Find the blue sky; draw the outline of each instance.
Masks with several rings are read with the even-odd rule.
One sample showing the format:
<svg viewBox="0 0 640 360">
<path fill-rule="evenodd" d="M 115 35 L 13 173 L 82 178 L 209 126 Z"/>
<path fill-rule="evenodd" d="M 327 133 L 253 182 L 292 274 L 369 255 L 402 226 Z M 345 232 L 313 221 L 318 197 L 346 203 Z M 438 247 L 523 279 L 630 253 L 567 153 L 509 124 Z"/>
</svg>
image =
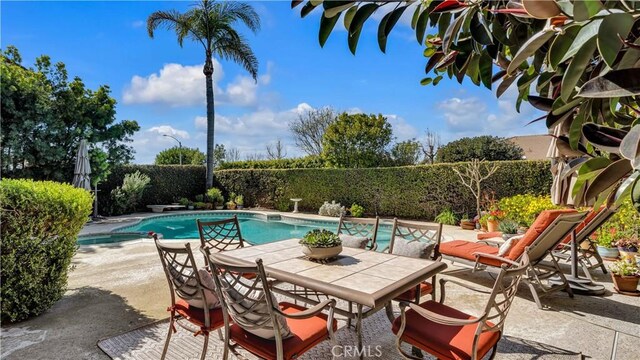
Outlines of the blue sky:
<svg viewBox="0 0 640 360">
<path fill-rule="evenodd" d="M 445 78 L 437 87 L 419 85 L 424 75 L 425 59 L 406 18 L 400 21 L 389 40 L 386 54 L 380 53 L 376 40 L 377 23 L 383 14 L 374 14 L 362 33 L 355 57 L 348 50 L 345 31 L 340 21 L 324 48 L 319 47 L 317 38 L 319 15 L 317 11 L 301 20 L 298 9 L 291 10 L 289 1 L 251 2 L 261 16 L 262 29 L 256 36 L 240 27 L 249 40 L 260 62 L 259 78 L 256 84 L 245 71 L 234 63 L 222 61 L 215 64 L 216 96 L 216 142 L 238 149 L 243 157 L 264 152 L 266 145 L 280 139 L 286 144 L 288 157 L 301 155 L 290 136 L 287 124 L 300 113 L 313 108 L 329 106 L 346 111 L 385 114 L 393 124 L 396 139 L 423 138 L 426 128 L 439 133 L 444 143 L 463 136 L 483 134 L 506 136 L 546 132 L 544 125 L 523 126 L 538 114 L 525 102 L 519 115 L 514 109 L 515 89 L 510 89 L 500 100 L 488 89 L 476 87 L 467 80 L 463 85 Z M 137 163 L 151 163 L 158 151 L 176 144 L 161 134 L 169 134 L 180 138 L 184 146 L 206 148 L 205 121 L 203 51 L 199 44 L 187 43 L 180 49 L 173 33 L 160 29 L 153 40 L 147 36 L 145 19 L 152 11 L 170 9 L 185 10 L 193 2 L 2 2 L 1 7 L 1 48 L 14 44 L 21 51 L 24 66 L 31 66 L 38 55 L 47 54 L 55 61 L 64 61 L 71 76 L 79 76 L 92 89 L 102 84 L 109 85 L 117 102 L 117 119 L 135 119 L 142 126 L 133 143 Z"/>
</svg>

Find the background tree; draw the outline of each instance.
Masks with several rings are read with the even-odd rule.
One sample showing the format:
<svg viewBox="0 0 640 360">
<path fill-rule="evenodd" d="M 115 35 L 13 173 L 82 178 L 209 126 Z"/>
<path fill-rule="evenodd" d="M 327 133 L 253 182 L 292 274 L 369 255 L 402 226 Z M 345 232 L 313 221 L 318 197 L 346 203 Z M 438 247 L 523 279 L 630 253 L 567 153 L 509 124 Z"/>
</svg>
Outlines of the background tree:
<svg viewBox="0 0 640 360">
<path fill-rule="evenodd" d="M 217 168 L 223 163 L 226 161 L 227 156 L 227 152 L 224 145 L 222 144 L 216 144 L 214 150 L 214 167 Z"/>
<path fill-rule="evenodd" d="M 630 197 L 640 212 L 640 96 L 640 33 L 638 25 L 640 1 L 560 0 L 541 1 L 533 0 L 505 1 L 370 1 L 350 2 L 313 0 L 303 1 L 293 0 L 292 7 L 302 4 L 301 15 L 305 16 L 318 6 L 324 7 L 320 22 L 319 40 L 322 47 L 339 19 L 344 17 L 347 30 L 349 50 L 354 54 L 364 24 L 377 9 L 386 12 L 379 17 L 377 37 L 380 49 L 384 52 L 390 32 L 407 9 L 413 11 L 411 25 L 426 58 L 425 77 L 420 82 L 424 85 L 436 85 L 446 76 L 461 83 L 466 78 L 476 85 L 491 89 L 497 81 L 496 93 L 498 98 L 513 84 L 519 93 L 514 106 L 519 109 L 524 100 L 547 114 L 533 121 L 545 120 L 550 133 L 554 134 L 558 158 L 579 158 L 570 165 L 583 177 L 572 189 L 577 206 L 597 198 L 596 205 L 603 202 L 612 191 L 618 191 L 618 204 Z M 427 33 L 428 25 L 436 29 Z"/>
<path fill-rule="evenodd" d="M 207 172 L 206 187 L 210 189 L 213 185 L 214 151 L 214 120 L 215 116 L 214 107 L 213 76 L 213 56 L 239 63 L 257 82 L 258 61 L 246 40 L 235 28 L 238 22 L 244 23 L 254 34 L 260 29 L 260 18 L 251 5 L 238 2 L 218 2 L 203 0 L 183 14 L 175 10 L 154 12 L 147 18 L 147 28 L 149 36 L 153 38 L 155 30 L 160 27 L 175 31 L 178 38 L 178 43 L 182 47 L 184 38 L 200 43 L 205 51 L 205 62 L 203 70 L 206 80 L 207 126 Z"/>
<path fill-rule="evenodd" d="M 422 146 L 422 150 L 424 155 L 424 159 L 423 162 L 429 164 L 433 164 L 436 160 L 436 156 L 438 151 L 441 146 L 441 140 L 439 134 L 428 129 L 427 129 L 425 138 L 425 142 Z"/>
<path fill-rule="evenodd" d="M 241 160 L 240 152 L 239 152 L 238 148 L 232 147 L 227 150 L 225 156 L 225 162 L 236 162 Z"/>
<path fill-rule="evenodd" d="M 110 90 L 108 86 L 103 85 L 94 90 L 87 89 L 79 76 L 70 81 L 65 65 L 61 62 L 53 64 L 48 56 L 42 56 L 36 59 L 35 69 L 23 67 L 18 49 L 10 45 L 0 58 L 1 71 L 2 75 L 0 80 L 2 129 L 1 143 L 2 151 L 2 174 L 9 177 L 28 177 L 38 179 L 71 182 L 76 153 L 81 139 L 87 139 L 91 157 L 91 164 L 98 172 L 104 167 L 127 163 L 133 159 L 133 149 L 126 143 L 132 141 L 131 136 L 140 129 L 136 121 L 126 120 L 116 123 L 115 100 L 110 95 Z"/>
<path fill-rule="evenodd" d="M 440 148 L 437 153 L 436 160 L 439 162 L 457 162 L 470 161 L 474 159 L 490 161 L 513 160 L 521 160 L 524 155 L 523 149 L 514 143 L 504 138 L 492 136 L 480 136 L 476 137 L 466 137 L 448 143 Z"/>
<path fill-rule="evenodd" d="M 499 164 L 491 164 L 481 160 L 473 159 L 468 163 L 463 165 L 463 169 L 460 169 L 453 167 L 453 171 L 458 175 L 463 185 L 470 189 L 476 201 L 476 213 L 479 219 L 481 215 L 481 208 L 482 183 L 495 173 L 499 168 Z"/>
<path fill-rule="evenodd" d="M 392 139 L 392 128 L 385 117 L 381 115 L 351 114 L 343 113 L 338 116 L 336 121 L 327 127 L 322 143 L 323 149 L 322 155 L 330 166 L 348 168 L 357 168 L 383 166 L 386 160 L 386 150 Z"/>
<path fill-rule="evenodd" d="M 329 125 L 335 122 L 337 115 L 334 109 L 327 107 L 322 108 L 313 109 L 301 114 L 289 124 L 289 128 L 293 135 L 296 146 L 309 155 L 314 155 L 318 156 L 322 154 L 323 147 L 322 146 L 323 137 Z"/>
<path fill-rule="evenodd" d="M 276 143 L 266 145 L 266 158 L 269 160 L 277 160 L 282 159 L 286 157 L 286 150 L 284 145 L 280 139 L 277 139 Z"/>
<path fill-rule="evenodd" d="M 156 155 L 154 164 L 159 165 L 176 165 L 180 164 L 180 156 L 182 156 L 182 164 L 187 165 L 204 165 L 205 161 L 205 154 L 197 148 L 180 147 L 176 146 L 163 150 Z"/>
<path fill-rule="evenodd" d="M 390 151 L 390 155 L 393 163 L 395 166 L 399 166 L 414 165 L 420 162 L 421 152 L 421 143 L 413 139 L 400 142 L 394 144 Z"/>
</svg>

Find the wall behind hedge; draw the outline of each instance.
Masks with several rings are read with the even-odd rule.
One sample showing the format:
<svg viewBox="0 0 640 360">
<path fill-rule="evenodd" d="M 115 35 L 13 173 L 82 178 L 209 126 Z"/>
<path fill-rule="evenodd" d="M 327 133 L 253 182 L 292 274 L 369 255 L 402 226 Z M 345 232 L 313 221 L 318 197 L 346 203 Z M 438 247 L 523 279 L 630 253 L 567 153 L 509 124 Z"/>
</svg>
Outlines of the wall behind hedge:
<svg viewBox="0 0 640 360">
<path fill-rule="evenodd" d="M 364 206 L 367 213 L 385 216 L 396 216 L 405 218 L 432 219 L 444 208 L 451 207 L 456 213 L 474 215 L 475 201 L 467 188 L 463 186 L 452 168 L 462 167 L 464 163 L 384 168 L 344 169 L 283 169 L 223 170 L 215 172 L 216 184 L 227 192 L 232 191 L 245 195 L 245 205 L 271 207 L 284 211 L 291 209 L 290 198 L 299 197 L 303 199 L 300 205 L 302 211 L 316 212 L 323 202 L 334 200 L 348 206 L 354 203 Z M 549 194 L 552 180 L 548 161 L 501 161 L 499 170 L 483 184 L 486 190 L 494 191 L 497 199 L 522 193 L 541 194 Z"/>
<path fill-rule="evenodd" d="M 100 184 L 98 188 L 100 191 L 98 195 L 99 209 L 101 214 L 108 214 L 111 191 L 118 186 L 122 185 L 125 174 L 138 171 L 149 176 L 151 180 L 149 186 L 145 192 L 142 199 L 141 209 L 145 209 L 146 205 L 153 204 L 169 204 L 182 197 L 193 199 L 197 194 L 204 194 L 206 185 L 206 171 L 204 166 L 181 165 L 128 165 L 114 168 L 108 179 Z"/>
</svg>

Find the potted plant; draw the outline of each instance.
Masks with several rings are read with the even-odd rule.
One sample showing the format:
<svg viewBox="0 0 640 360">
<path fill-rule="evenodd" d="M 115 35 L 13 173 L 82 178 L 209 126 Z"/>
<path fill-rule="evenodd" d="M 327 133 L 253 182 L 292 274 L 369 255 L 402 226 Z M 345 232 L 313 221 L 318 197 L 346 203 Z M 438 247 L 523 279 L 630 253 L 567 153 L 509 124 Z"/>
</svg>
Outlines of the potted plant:
<svg viewBox="0 0 640 360">
<path fill-rule="evenodd" d="M 194 210 L 194 203 L 193 201 L 189 201 L 187 205 L 188 210 Z"/>
<path fill-rule="evenodd" d="M 235 210 L 237 205 L 235 202 L 236 194 L 232 192 L 229 195 L 229 201 L 226 202 L 226 208 L 229 210 Z"/>
<path fill-rule="evenodd" d="M 342 252 L 342 248 L 341 241 L 337 234 L 325 229 L 315 229 L 308 232 L 299 242 L 302 246 L 302 252 L 308 257 L 312 259 L 326 259 L 335 257 Z"/>
<path fill-rule="evenodd" d="M 469 230 L 474 230 L 476 227 L 476 222 L 472 219 L 469 218 L 467 214 L 465 214 L 460 221 L 460 226 L 462 229 Z"/>
<path fill-rule="evenodd" d="M 488 232 L 493 232 L 498 231 L 498 226 L 504 215 L 504 212 L 496 208 L 492 209 L 494 210 L 489 211 L 487 218 L 487 228 Z"/>
<path fill-rule="evenodd" d="M 355 203 L 353 203 L 349 210 L 352 217 L 354 217 L 358 218 L 363 216 L 365 211 L 364 207 L 361 206 Z"/>
<path fill-rule="evenodd" d="M 212 188 L 207 191 L 207 195 L 214 205 L 216 210 L 222 210 L 224 206 L 224 198 L 220 189 L 216 188 Z"/>
<path fill-rule="evenodd" d="M 446 225 L 455 225 L 458 221 L 457 217 L 454 212 L 450 209 L 445 209 L 439 213 L 435 218 L 436 222 Z"/>
<path fill-rule="evenodd" d="M 244 207 L 244 199 L 243 195 L 237 195 L 235 198 L 235 202 L 237 206 L 238 209 L 243 209 Z"/>
<path fill-rule="evenodd" d="M 635 235 L 631 237 L 625 237 L 616 241 L 615 244 L 620 254 L 621 258 L 631 260 L 633 259 L 634 255 L 636 255 L 638 251 L 638 241 Z"/>
<path fill-rule="evenodd" d="M 637 288 L 640 277 L 639 269 L 636 263 L 625 260 L 618 260 L 609 266 L 615 289 L 621 293 L 631 293 L 636 294 L 638 293 Z"/>
<path fill-rule="evenodd" d="M 195 202 L 194 205 L 195 209 L 198 210 L 204 210 L 206 207 L 206 203 L 202 202 Z"/>
<path fill-rule="evenodd" d="M 509 219 L 504 219 L 499 223 L 498 228 L 499 231 L 502 232 L 502 236 L 504 240 L 507 240 L 512 237 L 517 235 L 519 227 L 519 225 L 516 221 Z"/>
<path fill-rule="evenodd" d="M 186 198 L 183 197 L 178 200 L 179 205 L 185 206 L 187 209 L 190 203 L 190 201 Z"/>
<path fill-rule="evenodd" d="M 603 258 L 609 260 L 614 260 L 618 258 L 619 254 L 618 248 L 613 246 L 614 238 L 616 232 L 616 228 L 608 228 L 610 229 L 601 228 L 596 232 L 596 236 L 597 244 L 596 249 L 599 255 Z"/>
</svg>

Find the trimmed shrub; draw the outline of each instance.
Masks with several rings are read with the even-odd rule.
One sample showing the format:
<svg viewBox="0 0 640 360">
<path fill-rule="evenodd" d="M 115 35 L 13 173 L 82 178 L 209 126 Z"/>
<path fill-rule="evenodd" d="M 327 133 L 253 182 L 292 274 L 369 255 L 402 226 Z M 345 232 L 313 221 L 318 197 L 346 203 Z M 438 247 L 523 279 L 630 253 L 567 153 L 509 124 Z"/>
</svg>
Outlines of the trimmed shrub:
<svg viewBox="0 0 640 360">
<path fill-rule="evenodd" d="M 325 162 L 318 156 L 307 156 L 302 158 L 290 158 L 270 160 L 249 160 L 245 161 L 223 162 L 217 168 L 217 170 L 234 169 L 287 169 L 310 168 L 321 168 L 325 167 Z"/>
<path fill-rule="evenodd" d="M 338 202 L 348 204 L 357 203 L 377 215 L 432 220 L 442 209 L 449 208 L 458 214 L 475 212 L 475 200 L 468 190 L 461 184 L 452 167 L 462 168 L 463 163 L 383 168 L 339 169 L 227 170 L 214 172 L 217 186 L 228 192 L 242 193 L 245 197 L 245 205 L 271 207 L 283 211 L 289 210 L 291 205 L 290 198 L 302 198 L 300 209 L 304 211 L 316 212 L 326 199 L 334 199 Z M 552 180 L 548 161 L 522 161 L 500 161 L 500 169 L 482 184 L 486 191 L 494 191 L 497 199 L 518 194 L 548 195 Z"/>
<path fill-rule="evenodd" d="M 143 194 L 135 210 L 146 209 L 146 205 L 155 204 L 170 204 L 177 201 L 182 198 L 194 199 L 196 195 L 205 194 L 206 182 L 206 171 L 204 166 L 154 165 L 127 165 L 114 168 L 108 178 L 98 186 L 99 191 L 98 198 L 100 213 L 104 215 L 110 215 L 112 210 L 110 195 L 112 190 L 121 185 L 122 185 L 125 175 L 139 171 L 141 174 L 149 176 L 150 181 Z"/>
<path fill-rule="evenodd" d="M 5 179 L 0 181 L 1 225 L 1 315 L 2 321 L 16 322 L 43 313 L 62 297 L 67 287 L 67 275 L 76 247 L 77 236 L 92 210 L 92 195 L 85 190 L 76 188 L 69 185 L 48 181 L 43 182 L 28 180 Z"/>
<path fill-rule="evenodd" d="M 516 222 L 520 225 L 529 227 L 534 221 L 538 214 L 544 210 L 561 208 L 553 204 L 549 195 L 537 196 L 530 194 L 520 194 L 512 196 L 501 198 L 498 203 L 498 209 L 504 212 L 504 217 L 512 220 Z"/>
</svg>

